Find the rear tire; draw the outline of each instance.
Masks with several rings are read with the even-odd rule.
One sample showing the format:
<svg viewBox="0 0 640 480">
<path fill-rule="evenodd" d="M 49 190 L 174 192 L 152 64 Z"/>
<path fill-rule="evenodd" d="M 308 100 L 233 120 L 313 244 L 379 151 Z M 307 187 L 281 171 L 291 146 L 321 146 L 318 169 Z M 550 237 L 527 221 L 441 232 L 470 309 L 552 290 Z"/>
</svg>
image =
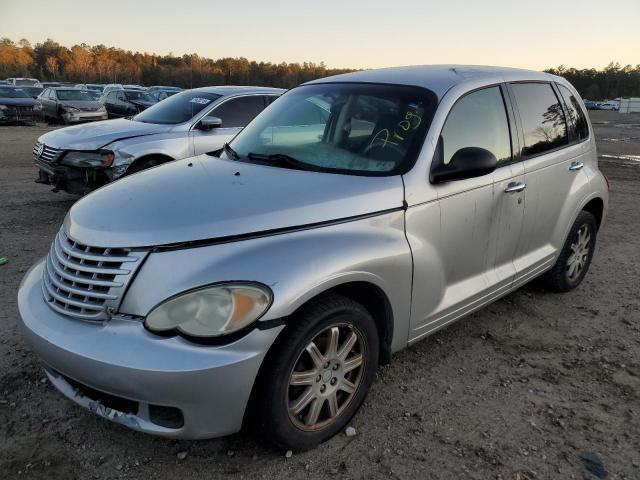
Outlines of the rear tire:
<svg viewBox="0 0 640 480">
<path fill-rule="evenodd" d="M 567 292 L 576 288 L 583 280 L 589 268 L 595 248 L 597 231 L 597 223 L 594 215 L 586 211 L 581 211 L 571 229 L 554 267 L 541 278 L 546 286 L 557 292 Z"/>
<path fill-rule="evenodd" d="M 351 419 L 363 402 L 374 378 L 378 364 L 379 346 L 378 334 L 373 318 L 362 305 L 346 297 L 335 294 L 328 294 L 315 299 L 295 314 L 268 354 L 257 380 L 250 414 L 254 425 L 266 440 L 284 449 L 300 451 L 311 449 L 341 431 Z"/>
</svg>

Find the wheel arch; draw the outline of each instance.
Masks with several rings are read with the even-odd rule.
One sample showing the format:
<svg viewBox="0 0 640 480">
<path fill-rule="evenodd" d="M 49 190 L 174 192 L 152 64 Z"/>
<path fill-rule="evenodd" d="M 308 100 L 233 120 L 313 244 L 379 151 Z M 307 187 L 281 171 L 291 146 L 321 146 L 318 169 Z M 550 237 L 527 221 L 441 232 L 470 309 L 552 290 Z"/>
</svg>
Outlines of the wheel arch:
<svg viewBox="0 0 640 480">
<path fill-rule="evenodd" d="M 605 204 L 603 199 L 599 197 L 594 197 L 587 202 L 581 209 L 590 213 L 595 217 L 598 229 L 599 230 L 603 220 Z"/>
<path fill-rule="evenodd" d="M 149 161 L 156 160 L 156 162 L 153 166 L 160 165 L 175 160 L 174 158 L 168 155 L 160 153 L 148 153 L 135 159 L 127 168 L 125 174 L 126 175 L 134 173 L 138 171 L 136 167 L 140 166 L 145 162 Z"/>
</svg>

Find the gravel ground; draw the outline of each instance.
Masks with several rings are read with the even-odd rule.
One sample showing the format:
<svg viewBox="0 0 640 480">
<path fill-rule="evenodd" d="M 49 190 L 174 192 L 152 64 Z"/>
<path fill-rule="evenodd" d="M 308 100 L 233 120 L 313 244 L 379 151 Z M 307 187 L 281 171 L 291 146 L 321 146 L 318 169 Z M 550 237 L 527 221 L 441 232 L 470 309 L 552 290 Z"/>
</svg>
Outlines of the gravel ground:
<svg viewBox="0 0 640 480">
<path fill-rule="evenodd" d="M 9 257 L 9 263 L 0 267 L 0 298 L 4 298 L 0 315 L 0 478 L 75 479 L 139 478 L 143 479 L 260 478 L 348 478 L 583 479 L 598 478 L 589 473 L 581 456 L 595 453 L 612 479 L 640 479 L 640 209 L 640 161 L 618 156 L 640 154 L 640 115 L 621 115 L 614 112 L 595 112 L 593 118 L 602 158 L 601 167 L 611 180 L 611 201 L 608 220 L 599 238 L 599 249 L 587 278 L 578 290 L 565 295 L 551 294 L 533 283 L 393 357 L 392 364 L 381 369 L 365 404 L 352 422 L 356 436 L 339 435 L 313 451 L 286 457 L 284 452 L 271 449 L 245 433 L 215 440 L 193 442 L 165 440 L 137 433 L 98 418 L 67 401 L 46 382 L 37 360 L 20 338 L 16 297 L 19 282 L 30 265 L 45 253 L 74 197 L 34 183 L 35 172 L 30 153 L 35 139 L 50 127 L 0 127 L 0 254 Z"/>
</svg>

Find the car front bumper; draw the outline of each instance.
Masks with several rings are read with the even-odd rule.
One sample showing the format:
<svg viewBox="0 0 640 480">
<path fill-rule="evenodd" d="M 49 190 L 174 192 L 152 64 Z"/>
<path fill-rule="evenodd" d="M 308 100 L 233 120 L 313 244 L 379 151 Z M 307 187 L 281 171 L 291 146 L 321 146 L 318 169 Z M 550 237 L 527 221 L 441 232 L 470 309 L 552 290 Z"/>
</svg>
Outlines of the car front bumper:
<svg viewBox="0 0 640 480">
<path fill-rule="evenodd" d="M 86 111 L 84 112 L 69 112 L 61 114 L 66 123 L 72 123 L 88 121 L 105 120 L 109 117 L 106 111 L 102 112 L 94 111 Z"/>
<path fill-rule="evenodd" d="M 139 320 L 116 316 L 108 322 L 92 322 L 76 320 L 56 313 L 47 305 L 42 294 L 42 280 L 43 260 L 28 272 L 21 285 L 18 296 L 19 309 L 25 338 L 43 362 L 49 379 L 60 392 L 78 404 L 107 419 L 140 431 L 173 438 L 196 439 L 218 437 L 239 431 L 254 382 L 265 355 L 283 326 L 263 330 L 255 329 L 235 342 L 220 346 L 206 346 L 194 344 L 180 337 L 162 338 L 147 332 Z M 171 419 L 166 421 L 167 411 Z M 176 411 L 180 420 L 176 422 Z"/>
</svg>

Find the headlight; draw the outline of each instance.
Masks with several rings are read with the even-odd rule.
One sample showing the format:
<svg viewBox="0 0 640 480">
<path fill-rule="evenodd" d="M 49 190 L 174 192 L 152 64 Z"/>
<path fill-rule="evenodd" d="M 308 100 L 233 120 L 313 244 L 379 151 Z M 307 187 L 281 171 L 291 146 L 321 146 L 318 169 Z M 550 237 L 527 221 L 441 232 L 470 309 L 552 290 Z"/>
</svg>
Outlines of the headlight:
<svg viewBox="0 0 640 480">
<path fill-rule="evenodd" d="M 0 105 L 0 110 L 6 110 L 8 107 L 5 105 Z"/>
<path fill-rule="evenodd" d="M 42 109 L 42 105 L 39 103 L 38 103 L 34 105 L 33 108 L 34 111 L 38 111 Z"/>
<path fill-rule="evenodd" d="M 70 106 L 62 106 L 62 110 L 65 112 L 70 113 L 80 112 L 80 109 Z"/>
<path fill-rule="evenodd" d="M 96 110 L 99 112 L 105 112 L 107 111 L 105 106 L 103 105 L 102 105 Z"/>
<path fill-rule="evenodd" d="M 187 292 L 164 302 L 151 311 L 145 321 L 145 325 L 150 331 L 158 333 L 165 333 L 175 330 L 194 337 L 217 337 L 239 331 L 256 321 L 265 313 L 271 304 L 272 294 L 266 287 L 253 284 L 227 284 L 203 288 Z"/>
<path fill-rule="evenodd" d="M 110 166 L 113 162 L 115 157 L 113 151 L 103 151 L 88 152 L 80 151 L 71 151 L 65 154 L 61 161 L 62 164 L 67 165 L 85 167 L 99 167 Z"/>
</svg>

